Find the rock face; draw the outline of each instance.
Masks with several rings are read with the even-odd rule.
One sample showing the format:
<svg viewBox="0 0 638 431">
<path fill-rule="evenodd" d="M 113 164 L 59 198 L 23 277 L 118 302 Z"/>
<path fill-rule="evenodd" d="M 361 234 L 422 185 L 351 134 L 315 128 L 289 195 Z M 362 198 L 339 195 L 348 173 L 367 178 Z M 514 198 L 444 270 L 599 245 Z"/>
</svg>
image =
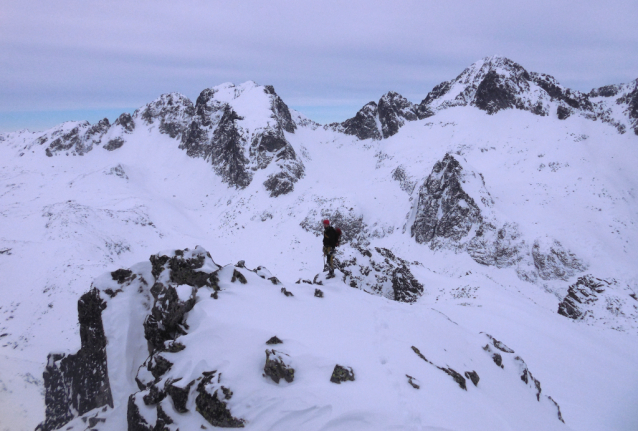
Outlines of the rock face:
<svg viewBox="0 0 638 431">
<path fill-rule="evenodd" d="M 457 251 L 465 251 L 476 261 L 484 265 L 491 265 L 501 268 L 516 265 L 519 277 L 527 281 L 559 279 L 566 279 L 586 269 L 587 265 L 566 249 L 558 241 L 548 238 L 537 238 L 530 247 L 519 231 L 518 225 L 512 222 L 499 220 L 494 213 L 494 202 L 486 187 L 483 176 L 462 163 L 461 159 L 447 153 L 444 158 L 435 164 L 431 173 L 420 187 L 408 221 L 411 235 L 417 243 L 427 244 L 433 249 L 447 248 Z"/>
<path fill-rule="evenodd" d="M 396 92 L 389 92 L 382 96 L 378 103 L 370 102 L 360 109 L 358 113 L 352 118 L 347 120 L 342 123 L 335 123 L 330 126 L 346 134 L 357 136 L 360 140 L 369 139 L 384 139 L 393 136 L 406 122 L 426 118 L 433 113 L 427 109 L 419 109 L 419 106 L 413 104 Z"/>
<path fill-rule="evenodd" d="M 376 247 L 372 249 L 368 249 L 355 245 L 352 249 L 346 250 L 335 261 L 335 265 L 343 274 L 343 281 L 350 286 L 381 295 L 400 302 L 413 303 L 424 293 L 424 286 L 416 278 L 410 269 L 418 263 L 411 263 L 395 255 L 388 249 Z"/>
<path fill-rule="evenodd" d="M 83 155 L 101 144 L 106 151 L 115 151 L 122 147 L 130 140 L 129 136 L 140 131 L 155 129 L 179 142 L 179 148 L 185 150 L 190 157 L 202 158 L 211 164 L 214 170 L 229 186 L 242 189 L 250 184 L 259 171 L 268 169 L 269 174 L 262 183 L 272 198 L 289 193 L 294 189 L 294 184 L 305 176 L 305 166 L 286 137 L 286 133 L 294 133 L 297 127 L 289 109 L 271 86 L 260 86 L 251 81 L 240 85 L 225 84 L 202 91 L 194 104 L 186 97 L 177 93 L 165 94 L 130 114 L 122 113 L 111 126 L 106 118 L 93 126 L 87 122 L 65 123 L 42 134 L 23 149 L 45 145 L 45 153 L 50 157 L 57 155 Z M 298 120 L 309 127 L 318 127 L 313 123 L 297 115 Z"/>
<path fill-rule="evenodd" d="M 577 282 L 569 287 L 567 295 L 559 305 L 558 309 L 558 313 L 566 317 L 573 319 L 582 319 L 587 311 L 580 308 L 592 304 L 598 300 L 598 295 L 606 291 L 605 287 L 612 284 L 604 280 L 597 279 L 590 275 L 587 275 L 579 278 Z"/>
<path fill-rule="evenodd" d="M 482 178 L 477 178 L 475 174 L 464 170 L 458 160 L 450 154 L 446 154 L 443 160 L 435 164 L 430 175 L 419 190 L 419 194 L 414 222 L 411 227 L 411 234 L 418 243 L 427 243 L 436 238 L 450 239 L 457 242 L 468 235 L 473 228 L 477 230 L 483 223 L 483 215 L 478 203 L 465 191 L 462 185 L 468 176 L 473 176 L 473 182 L 478 183 L 479 189 L 483 194 L 482 207 L 490 207 L 494 202 L 485 188 Z"/>
<path fill-rule="evenodd" d="M 157 125 L 160 132 L 168 135 L 172 138 L 181 139 L 184 132 L 190 123 L 195 112 L 195 109 L 191 100 L 178 93 L 171 93 L 160 96 L 159 98 L 140 109 L 140 116 L 145 125 Z"/>
<path fill-rule="evenodd" d="M 532 246 L 532 254 L 535 266 L 540 277 L 545 280 L 556 279 L 566 280 L 574 275 L 587 269 L 587 266 L 572 253 L 564 248 L 561 243 L 555 240 L 550 241 L 537 239 Z"/>
<path fill-rule="evenodd" d="M 49 354 L 46 368 L 43 374 L 45 389 L 46 419 L 39 427 L 44 431 L 58 429 L 75 417 L 99 407 L 107 406 L 114 407 L 109 380 L 107 363 L 106 346 L 107 340 L 105 335 L 101 317 L 102 311 L 106 306 L 97 289 L 92 289 L 81 297 L 78 303 L 78 312 L 80 328 L 81 348 L 77 353 L 72 355 L 54 354 Z"/>
<path fill-rule="evenodd" d="M 611 85 L 592 90 L 588 95 L 590 99 L 598 108 L 602 113 L 604 120 L 610 123 L 615 124 L 621 134 L 625 129 L 625 123 L 638 136 L 638 78 L 632 82 L 625 84 Z M 624 118 L 628 120 L 626 123 L 618 120 Z"/>
<path fill-rule="evenodd" d="M 594 277 L 591 273 L 578 278 L 578 280 L 568 288 L 568 293 L 559 304 L 557 313 L 571 319 L 592 324 L 602 324 L 622 332 L 636 329 L 638 317 L 638 296 L 628 285 L 623 285 L 614 279 L 605 279 Z"/>
<path fill-rule="evenodd" d="M 305 167 L 286 138 L 284 132 L 294 133 L 296 126 L 292 119 L 288 108 L 275 92 L 272 86 L 260 87 L 253 83 L 245 83 L 238 87 L 228 84 L 205 90 L 200 94 L 195 105 L 192 120 L 183 134 L 180 148 L 185 149 L 190 157 L 202 157 L 212 164 L 217 174 L 232 187 L 245 188 L 251 183 L 255 171 L 264 169 L 274 163 L 278 167 L 277 171 L 269 176 L 264 184 L 272 197 L 288 193 L 293 190 L 295 182 L 304 176 Z M 235 106 L 240 98 L 254 100 L 254 104 L 267 105 L 269 115 L 261 118 L 249 118 L 237 112 Z"/>
<path fill-rule="evenodd" d="M 47 132 L 38 138 L 35 142 L 36 145 L 46 145 L 45 152 L 47 156 L 52 157 L 55 155 L 83 155 L 102 143 L 102 139 L 109 129 L 110 125 L 108 118 L 104 118 L 92 126 L 89 122 L 65 123 Z"/>
</svg>

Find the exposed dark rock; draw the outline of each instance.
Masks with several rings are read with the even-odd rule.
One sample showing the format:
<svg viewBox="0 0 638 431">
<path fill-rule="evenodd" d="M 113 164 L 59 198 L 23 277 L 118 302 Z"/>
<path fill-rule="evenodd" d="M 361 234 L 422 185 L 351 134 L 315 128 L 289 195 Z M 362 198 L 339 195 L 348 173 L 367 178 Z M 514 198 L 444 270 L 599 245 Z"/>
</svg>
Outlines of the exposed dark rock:
<svg viewBox="0 0 638 431">
<path fill-rule="evenodd" d="M 266 342 L 267 345 L 281 344 L 283 343 L 278 337 L 274 336 L 267 341 Z"/>
<path fill-rule="evenodd" d="M 275 276 L 269 278 L 267 279 L 273 283 L 271 284 L 278 285 L 282 283 L 276 278 L 278 277 L 273 277 Z"/>
<path fill-rule="evenodd" d="M 537 401 L 540 401 L 540 396 L 542 391 L 541 388 L 541 382 L 534 378 L 532 374 L 529 370 L 524 360 L 517 355 L 513 360 L 519 365 L 520 373 L 521 371 L 520 378 L 521 380 L 535 389 Z"/>
<path fill-rule="evenodd" d="M 163 350 L 165 345 L 165 341 L 174 340 L 177 336 L 186 334 L 183 320 L 186 313 L 192 309 L 195 303 L 196 295 L 196 288 L 193 289 L 189 298 L 185 301 L 181 300 L 178 295 L 175 287 L 171 285 L 166 286 L 160 283 L 155 283 L 151 290 L 155 300 L 151 313 L 147 317 L 144 323 L 145 336 L 152 348 L 156 350 Z"/>
<path fill-rule="evenodd" d="M 440 370 L 451 376 L 456 383 L 458 384 L 461 389 L 466 390 L 467 390 L 466 381 L 464 377 L 459 373 L 452 369 L 453 368 L 439 367 L 437 366 Z"/>
<path fill-rule="evenodd" d="M 533 245 L 532 250 L 532 255 L 534 263 L 540 277 L 545 280 L 556 279 L 560 279 L 565 280 L 579 272 L 585 271 L 588 267 L 571 252 L 563 247 L 561 243 L 555 240 L 551 241 L 544 241 L 536 240 Z"/>
<path fill-rule="evenodd" d="M 500 350 L 501 351 L 508 353 L 515 353 L 515 351 L 510 348 L 500 341 L 496 339 L 489 334 L 485 334 L 491 341 L 493 346 Z"/>
<path fill-rule="evenodd" d="M 361 108 L 353 118 L 347 120 L 340 124 L 341 129 L 345 134 L 357 136 L 360 140 L 371 139 L 381 139 L 382 135 L 378 128 L 377 123 L 378 108 L 376 102 L 369 102 Z M 339 126 L 337 123 L 335 126 Z"/>
<path fill-rule="evenodd" d="M 126 133 L 132 133 L 135 128 L 135 123 L 131 115 L 131 114 L 126 113 L 122 113 L 116 120 L 114 123 L 115 126 L 120 125 L 124 129 Z"/>
<path fill-rule="evenodd" d="M 154 431 L 152 426 L 147 422 L 141 414 L 138 406 L 136 403 L 136 393 L 129 396 L 127 407 L 127 417 L 128 431 Z"/>
<path fill-rule="evenodd" d="M 437 237 L 447 238 L 458 241 L 469 233 L 472 227 L 482 224 L 483 220 L 480 209 L 472 197 L 467 194 L 462 187 L 463 179 L 463 169 L 459 162 L 450 154 L 446 154 L 443 159 L 435 164 L 431 173 L 419 190 L 419 195 L 416 207 L 416 215 L 411 228 L 411 234 L 418 243 L 426 243 Z"/>
<path fill-rule="evenodd" d="M 500 368 L 504 368 L 504 366 L 502 363 L 502 356 L 498 353 L 493 353 L 492 358 L 496 365 L 502 367 Z"/>
<path fill-rule="evenodd" d="M 294 379 L 294 374 L 295 370 L 289 365 L 289 357 L 287 354 L 274 350 L 266 350 L 266 360 L 264 370 L 265 375 L 270 377 L 275 383 L 279 383 L 280 379 L 283 379 L 290 384 Z"/>
<path fill-rule="evenodd" d="M 408 382 L 412 387 L 416 389 L 420 389 L 420 385 L 416 383 L 416 379 L 413 377 L 406 374 L 407 379 L 408 377 Z"/>
<path fill-rule="evenodd" d="M 611 284 L 604 280 L 596 278 L 591 275 L 586 275 L 578 278 L 577 282 L 568 288 L 568 293 L 564 299 L 559 304 L 558 309 L 558 313 L 566 317 L 577 320 L 582 319 L 587 311 L 580 309 L 594 303 L 599 299 L 599 295 L 605 292 L 605 288 Z"/>
<path fill-rule="evenodd" d="M 183 95 L 176 93 L 169 93 L 161 96 L 141 109 L 141 117 L 147 125 L 153 124 L 159 121 L 159 131 L 164 134 L 168 134 L 172 138 L 181 139 L 182 134 L 186 131 L 195 113 L 195 109 L 192 102 Z"/>
<path fill-rule="evenodd" d="M 314 296 L 319 298 L 323 298 L 324 296 L 323 291 L 322 291 L 319 289 L 315 289 Z"/>
<path fill-rule="evenodd" d="M 572 113 L 572 111 L 570 109 L 563 106 L 558 106 L 557 111 L 557 115 L 558 119 L 563 120 L 569 117 Z"/>
<path fill-rule="evenodd" d="M 173 364 L 168 360 L 159 354 L 155 354 L 150 357 L 147 362 L 146 365 L 147 368 L 151 373 L 155 379 L 155 382 L 158 382 L 165 373 L 172 368 Z"/>
<path fill-rule="evenodd" d="M 351 381 L 355 381 L 355 377 L 352 367 L 344 367 L 337 364 L 334 369 L 330 379 L 331 382 L 339 384 L 342 382 Z"/>
<path fill-rule="evenodd" d="M 288 297 L 293 296 L 294 296 L 292 292 L 286 290 L 284 286 L 283 288 L 282 286 L 281 291 L 284 295 Z"/>
<path fill-rule="evenodd" d="M 401 302 L 405 302 L 409 303 L 414 302 L 423 294 L 423 286 L 413 275 L 408 266 L 401 266 L 395 268 L 393 272 L 391 281 L 394 294 L 394 300 Z"/>
<path fill-rule="evenodd" d="M 238 188 L 245 188 L 252 181 L 252 174 L 248 171 L 247 166 L 249 161 L 245 156 L 243 150 L 242 139 L 237 126 L 236 121 L 243 118 L 238 115 L 230 106 L 225 105 L 222 116 L 214 132 L 210 154 L 207 158 L 211 161 L 216 173 L 222 177 L 222 181 L 227 182 L 230 186 L 234 186 Z"/>
<path fill-rule="evenodd" d="M 606 86 L 591 90 L 588 96 L 592 98 L 599 97 L 612 97 L 618 94 L 619 90 L 618 85 L 610 85 Z"/>
<path fill-rule="evenodd" d="M 143 400 L 146 405 L 155 405 L 162 401 L 167 395 L 166 391 L 158 389 L 156 385 L 152 384 L 149 389 L 147 394 L 143 395 Z"/>
<path fill-rule="evenodd" d="M 112 279 L 120 284 L 133 280 L 137 276 L 133 275 L 133 274 L 131 270 L 125 269 L 118 269 L 118 270 L 111 272 Z"/>
<path fill-rule="evenodd" d="M 202 267 L 207 256 L 200 248 L 193 250 L 177 250 L 174 256 L 158 255 L 151 256 L 152 272 L 157 281 L 152 287 L 151 292 L 155 300 L 151 312 L 144 321 L 145 336 L 152 350 L 166 350 L 165 342 L 174 340 L 177 336 L 186 334 L 184 316 L 195 304 L 197 288 L 204 285 L 212 286 L 212 274 L 195 270 Z M 189 296 L 186 300 L 180 299 L 176 289 L 181 285 L 193 286 Z M 212 267 L 219 268 L 215 263 L 211 260 Z"/>
<path fill-rule="evenodd" d="M 477 107 L 485 111 L 489 114 L 493 114 L 503 109 L 511 108 L 516 105 L 516 100 L 514 90 L 507 85 L 507 81 L 499 74 L 495 70 L 490 70 L 478 86 L 474 102 Z"/>
<path fill-rule="evenodd" d="M 173 402 L 173 406 L 178 413 L 184 413 L 188 412 L 186 405 L 190 391 L 191 386 L 196 382 L 192 381 L 186 385 L 182 388 L 174 384 L 181 380 L 181 378 L 177 378 L 179 379 L 173 380 L 169 379 L 166 383 L 164 388 L 166 392 L 171 398 Z"/>
<path fill-rule="evenodd" d="M 231 279 L 231 282 L 235 283 L 234 282 L 238 281 L 242 284 L 247 284 L 247 280 L 245 277 L 240 271 L 234 270 L 233 273 L 233 275 Z"/>
<path fill-rule="evenodd" d="M 105 150 L 112 151 L 117 149 L 123 146 L 124 142 L 124 140 L 120 137 L 116 137 L 116 138 L 109 140 L 107 144 L 103 147 Z"/>
<path fill-rule="evenodd" d="M 548 95 L 554 100 L 562 101 L 572 108 L 592 111 L 592 104 L 589 100 L 587 95 L 579 92 L 575 92 L 558 84 L 555 78 L 549 75 L 544 74 L 532 73 L 530 75 L 533 81 L 547 92 Z"/>
<path fill-rule="evenodd" d="M 170 258 L 168 267 L 171 269 L 170 278 L 171 283 L 178 285 L 187 285 L 197 287 L 212 286 L 210 279 L 210 274 L 202 271 L 196 271 L 203 266 L 206 257 L 202 254 L 199 254 L 191 258 L 185 258 L 177 254 Z"/>
<path fill-rule="evenodd" d="M 107 406 L 113 407 L 113 402 L 108 375 L 106 351 L 106 339 L 102 322 L 102 311 L 106 308 L 106 304 L 100 297 L 99 291 L 94 288 L 82 296 L 78 302 L 78 314 L 80 327 L 81 349 L 74 355 L 66 355 L 50 354 L 43 375 L 45 391 L 46 419 L 41 425 L 42 430 L 47 431 L 59 428 L 72 419 L 98 407 Z"/>
<path fill-rule="evenodd" d="M 387 138 L 397 133 L 406 121 L 414 121 L 418 119 L 417 109 L 414 105 L 402 96 L 395 92 L 389 92 L 380 98 L 378 105 L 378 115 L 381 127 L 383 138 Z"/>
<path fill-rule="evenodd" d="M 414 352 L 418 356 L 426 362 L 432 365 L 452 377 L 455 382 L 464 390 L 467 390 L 465 378 L 460 374 L 451 368 L 449 367 L 440 367 L 430 361 L 421 353 L 419 349 L 414 346 L 411 347 Z"/>
<path fill-rule="evenodd" d="M 371 250 L 356 246 L 344 251 L 343 257 L 335 261 L 335 265 L 343 274 L 343 281 L 350 286 L 378 294 L 397 301 L 411 303 L 415 302 L 423 293 L 424 287 L 414 276 L 410 270 L 413 264 L 395 255 L 388 249 L 377 247 Z"/>
<path fill-rule="evenodd" d="M 294 188 L 294 182 L 297 180 L 285 172 L 279 172 L 279 173 L 270 175 L 267 180 L 263 183 L 265 187 L 270 193 L 270 197 L 278 197 L 278 196 L 290 193 Z"/>
<path fill-rule="evenodd" d="M 480 379 L 476 371 L 466 371 L 465 373 L 465 377 L 470 380 L 471 380 L 474 385 L 477 386 Z"/>
<path fill-rule="evenodd" d="M 416 182 L 410 177 L 408 175 L 403 167 L 404 166 L 399 166 L 392 171 L 392 178 L 400 183 L 401 189 L 410 195 L 412 194 L 416 186 Z"/>
<path fill-rule="evenodd" d="M 431 116 L 433 113 L 427 106 L 415 105 L 396 92 L 388 92 L 380 98 L 378 104 L 374 102 L 369 102 L 360 109 L 355 116 L 341 123 L 333 123 L 330 126 L 346 134 L 357 136 L 360 140 L 371 139 L 377 139 L 388 138 L 396 134 L 406 121 L 413 121 Z"/>
<path fill-rule="evenodd" d="M 557 409 L 557 414 L 558 418 L 561 422 L 565 423 L 564 419 L 563 419 L 560 407 L 556 401 L 550 396 L 548 396 L 548 399 L 554 404 Z"/>
<path fill-rule="evenodd" d="M 239 268 L 245 268 L 245 262 L 244 260 L 240 260 L 235 266 Z"/>
<path fill-rule="evenodd" d="M 170 431 L 170 428 L 165 426 L 170 424 L 174 423 L 173 419 L 167 415 L 163 408 L 161 404 L 158 404 L 156 408 L 157 414 L 157 419 L 156 424 L 153 431 Z"/>
<path fill-rule="evenodd" d="M 227 406 L 226 400 L 232 399 L 232 392 L 227 388 L 220 385 L 220 376 L 213 372 L 208 373 L 204 373 L 204 377 L 197 386 L 198 395 L 195 401 L 197 411 L 212 425 L 216 427 L 231 428 L 240 428 L 244 427 L 244 420 L 233 417 Z"/>
<path fill-rule="evenodd" d="M 450 90 L 452 83 L 451 81 L 445 81 L 435 86 L 431 91 L 430 91 L 419 105 L 419 112 L 431 112 L 429 106 L 432 102 L 440 98 L 444 95 Z"/>
</svg>

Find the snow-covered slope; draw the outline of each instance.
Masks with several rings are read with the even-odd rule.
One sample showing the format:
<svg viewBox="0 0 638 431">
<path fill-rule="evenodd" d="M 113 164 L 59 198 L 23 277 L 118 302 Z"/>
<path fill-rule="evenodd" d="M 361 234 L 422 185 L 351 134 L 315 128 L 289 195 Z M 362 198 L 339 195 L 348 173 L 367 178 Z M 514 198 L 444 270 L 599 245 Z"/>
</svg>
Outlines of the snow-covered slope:
<svg viewBox="0 0 638 431">
<path fill-rule="evenodd" d="M 31 429 L 45 420 L 43 371 L 49 354 L 83 353 L 87 334 L 77 324 L 76 303 L 94 285 L 100 292 L 90 298 L 107 306 L 102 312 L 112 405 L 89 422 L 96 429 L 123 429 L 131 394 L 142 389 L 134 381 L 149 352 L 142 322 L 157 302 L 150 290 L 156 277 L 148 267 L 150 255 L 202 245 L 220 266 L 218 301 L 209 286 L 194 290 L 195 304 L 185 315 L 184 351 L 166 353 L 175 366 L 154 385 L 163 390 L 168 379 L 195 380 L 186 399 L 189 413 L 177 413 L 170 397 L 149 408 L 142 399 L 148 386 L 133 399 L 141 415 L 155 424 L 158 404 L 177 423 L 211 426 L 195 412 L 199 382 L 214 386 L 211 370 L 222 387 L 230 388 L 229 411 L 249 429 L 521 429 L 630 430 L 638 427 L 633 408 L 638 401 L 636 390 L 638 261 L 637 149 L 633 118 L 636 83 L 606 87 L 584 94 L 560 87 L 552 94 L 547 76 L 527 72 L 511 61 L 493 57 L 477 63 L 416 105 L 391 92 L 357 121 L 322 127 L 287 107 L 270 86 L 225 84 L 203 91 L 195 104 L 179 94 L 167 94 L 113 123 L 66 123 L 43 133 L 17 132 L 0 136 L 0 271 L 2 278 L 0 341 L 0 429 Z M 339 278 L 322 282 L 321 219 L 328 218 L 345 231 L 337 259 Z M 296 370 L 294 382 L 276 384 L 263 376 L 267 348 L 283 352 Z M 561 410 L 563 425 L 554 404 L 536 394 L 532 377 L 524 384 L 519 356 Z M 336 385 L 328 380 L 336 364 L 354 368 L 355 380 Z M 129 267 L 137 278 L 118 284 L 110 272 Z M 245 268 L 266 267 L 281 283 L 276 285 Z M 451 368 L 467 379 L 466 392 L 442 368 Z M 86 429 L 76 405 L 65 418 Z M 262 345 L 275 334 L 285 342 L 278 347 Z M 514 353 L 503 352 L 485 333 L 506 344 Z M 481 379 L 475 387 L 464 372 L 476 371 Z M 230 282 L 235 269 L 250 282 Z M 494 353 L 500 354 L 505 369 L 494 365 Z M 573 111 L 568 117 L 557 113 L 562 105 Z M 175 284 L 180 297 L 193 291 Z M 370 133 L 359 140 L 358 123 Z M 101 406 L 111 405 L 100 389 Z M 313 296 L 316 288 L 323 290 L 324 299 Z M 547 115 L 533 111 L 540 102 Z"/>
</svg>

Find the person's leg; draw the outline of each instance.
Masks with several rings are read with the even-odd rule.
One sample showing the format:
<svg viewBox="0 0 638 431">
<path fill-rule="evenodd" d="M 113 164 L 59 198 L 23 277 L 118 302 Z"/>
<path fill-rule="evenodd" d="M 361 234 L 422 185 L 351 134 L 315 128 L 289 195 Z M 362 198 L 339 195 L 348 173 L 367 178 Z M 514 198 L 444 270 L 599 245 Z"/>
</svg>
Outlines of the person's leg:
<svg viewBox="0 0 638 431">
<path fill-rule="evenodd" d="M 334 274 L 334 261 L 333 263 L 334 255 L 334 248 L 330 248 L 329 257 L 329 275 L 333 276 Z"/>
</svg>

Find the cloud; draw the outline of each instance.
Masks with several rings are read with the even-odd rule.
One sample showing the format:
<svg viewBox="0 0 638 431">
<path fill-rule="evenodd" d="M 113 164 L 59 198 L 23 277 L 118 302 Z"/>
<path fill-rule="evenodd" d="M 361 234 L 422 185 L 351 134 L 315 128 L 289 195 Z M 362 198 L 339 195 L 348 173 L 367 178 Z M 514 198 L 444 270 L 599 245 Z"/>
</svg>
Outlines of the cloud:
<svg viewBox="0 0 638 431">
<path fill-rule="evenodd" d="M 530 70 L 552 74 L 563 84 L 582 90 L 638 78 L 638 34 L 633 27 L 638 8 L 636 1 L 483 1 L 323 1 L 307 2 L 278 0 L 230 2 L 195 0 L 177 2 L 161 0 L 91 2 L 71 0 L 44 2 L 5 0 L 0 18 L 0 112 L 92 109 L 139 106 L 168 91 L 178 91 L 194 99 L 202 89 L 224 82 L 254 81 L 273 85 L 288 104 L 322 113 L 319 121 L 343 120 L 344 106 L 359 106 L 393 89 L 417 103 L 440 81 L 451 79 L 476 60 L 494 54 L 505 55 Z M 335 107 L 335 118 L 330 118 L 328 107 Z"/>
</svg>

